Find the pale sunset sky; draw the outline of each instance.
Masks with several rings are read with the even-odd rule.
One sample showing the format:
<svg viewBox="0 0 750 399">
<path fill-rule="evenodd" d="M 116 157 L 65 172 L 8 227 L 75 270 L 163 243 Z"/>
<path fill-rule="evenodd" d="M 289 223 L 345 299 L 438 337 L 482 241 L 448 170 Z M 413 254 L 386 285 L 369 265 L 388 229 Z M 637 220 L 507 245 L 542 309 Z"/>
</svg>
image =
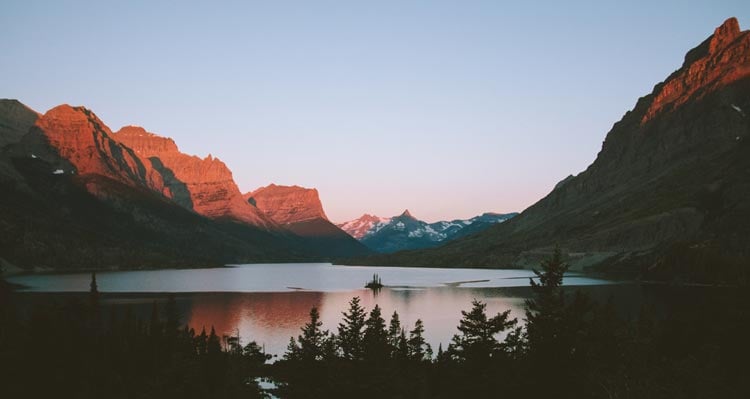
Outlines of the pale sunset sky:
<svg viewBox="0 0 750 399">
<path fill-rule="evenodd" d="M 15 98 L 40 112 L 62 103 L 90 107 L 113 131 L 131 123 L 174 139 L 184 153 L 217 156 L 230 167 L 243 193 L 271 183 L 318 188 L 328 217 L 338 223 L 367 213 L 392 217 L 407 208 L 417 217 L 429 221 L 470 217 L 481 213 L 521 211 L 547 194 L 559 180 L 584 170 L 594 159 L 608 130 L 636 101 L 681 65 L 685 53 L 709 36 L 727 17 L 736 16 L 743 30 L 750 24 L 750 1 L 597 1 L 593 2 L 411 1 L 276 1 L 197 2 L 177 1 L 3 1 L 0 7 L 0 98 Z"/>
</svg>

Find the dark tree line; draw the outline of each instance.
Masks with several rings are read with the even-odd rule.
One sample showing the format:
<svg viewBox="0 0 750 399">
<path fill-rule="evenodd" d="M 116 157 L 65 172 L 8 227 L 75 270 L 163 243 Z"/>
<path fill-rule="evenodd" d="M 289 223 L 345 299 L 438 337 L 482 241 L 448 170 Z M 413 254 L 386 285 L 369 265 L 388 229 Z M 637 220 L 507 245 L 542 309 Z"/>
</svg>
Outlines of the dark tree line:
<svg viewBox="0 0 750 399">
<path fill-rule="evenodd" d="M 13 307 L 8 286 L 0 283 L 0 360 L 3 369 L 0 378 L 0 396 L 6 398 L 165 398 L 262 397 L 253 377 L 263 373 L 264 364 L 270 358 L 254 341 L 242 346 L 240 336 L 220 337 L 212 326 L 199 332 L 182 325 L 174 298 L 170 296 L 161 308 L 154 302 L 149 320 L 137 319 L 130 307 L 118 314 L 113 306 L 108 314 L 100 305 L 95 276 L 92 275 L 91 288 L 87 302 L 77 298 L 61 303 L 45 303 L 33 307 L 27 318 L 20 317 Z"/>
<path fill-rule="evenodd" d="M 750 294 L 745 290 L 727 291 L 720 301 L 713 301 L 704 308 L 689 309 L 688 313 L 657 318 L 646 308 L 633 320 L 620 318 L 611 301 L 600 304 L 578 291 L 572 293 L 562 288 L 563 275 L 568 269 L 558 249 L 553 256 L 543 263 L 530 283 L 534 296 L 526 302 L 527 309 L 523 326 L 506 311 L 488 316 L 485 303 L 474 300 L 469 311 L 463 311 L 456 333 L 446 349 L 440 346 L 435 354 L 423 338 L 424 326 L 419 319 L 408 332 L 395 311 L 387 324 L 377 305 L 367 314 L 356 297 L 352 299 L 336 332 L 323 331 L 317 309 L 311 309 L 310 320 L 297 339 L 292 338 L 284 359 L 274 364 L 273 372 L 281 385 L 278 393 L 283 397 L 300 398 L 368 397 L 391 398 L 480 398 L 484 397 L 537 398 L 750 398 L 750 386 L 745 380 L 750 374 L 750 347 L 747 337 L 750 325 Z"/>
<path fill-rule="evenodd" d="M 275 396 L 294 398 L 481 398 L 485 397 L 534 398 L 750 398 L 750 387 L 746 380 L 750 373 L 750 292 L 745 289 L 723 289 L 717 299 L 659 316 L 645 307 L 635 318 L 621 318 L 611 301 L 599 304 L 583 294 L 562 288 L 566 266 L 559 251 L 543 263 L 530 283 L 534 295 L 527 302 L 524 324 L 511 317 L 509 311 L 488 316 L 485 303 L 475 300 L 463 314 L 453 338 L 446 347 L 431 348 L 424 338 L 425 328 L 420 319 L 411 327 L 402 324 L 396 311 L 386 319 L 378 305 L 367 312 L 357 297 L 352 299 L 335 331 L 324 330 L 318 310 L 313 308 L 298 337 L 291 338 L 284 358 L 274 363 L 254 341 L 244 345 L 240 336 L 219 336 L 211 326 L 197 332 L 183 325 L 173 297 L 160 306 L 155 302 L 148 320 L 138 319 L 129 308 L 120 314 L 101 305 L 94 275 L 88 299 L 37 305 L 25 316 L 19 316 L 9 287 L 0 280 L 0 394 L 4 397 L 149 398 L 194 398 L 259 397 L 263 395 L 255 381 L 258 376 L 271 377 L 278 385 Z"/>
</svg>

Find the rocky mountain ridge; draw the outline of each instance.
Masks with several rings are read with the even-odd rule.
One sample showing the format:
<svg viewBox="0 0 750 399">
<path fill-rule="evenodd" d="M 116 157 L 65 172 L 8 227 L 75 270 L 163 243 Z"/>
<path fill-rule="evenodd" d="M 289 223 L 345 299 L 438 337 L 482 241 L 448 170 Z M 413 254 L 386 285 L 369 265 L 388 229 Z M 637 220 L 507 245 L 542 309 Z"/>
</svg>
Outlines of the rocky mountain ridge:
<svg viewBox="0 0 750 399">
<path fill-rule="evenodd" d="M 416 218 L 406 209 L 401 215 L 388 218 L 382 218 L 366 214 L 357 219 L 339 224 L 338 226 L 373 250 L 380 253 L 389 253 L 401 250 L 433 247 L 460 237 L 478 232 L 494 224 L 503 222 L 513 217 L 515 213 L 506 214 L 488 213 L 465 220 L 439 221 L 434 223 L 427 223 Z"/>
<path fill-rule="evenodd" d="M 312 245 L 311 251 L 318 247 L 328 248 L 328 252 L 338 257 L 348 257 L 370 252 L 365 246 L 353 238 L 329 221 L 325 213 L 317 190 L 298 186 L 284 186 L 272 184 L 271 185 L 257 189 L 244 195 L 247 202 L 258 209 L 267 217 L 285 229 L 309 240 Z"/>
<path fill-rule="evenodd" d="M 225 164 L 212 156 L 201 158 L 180 153 L 173 140 L 150 133 L 142 128 L 128 126 L 114 133 L 91 111 L 83 107 L 58 106 L 40 115 L 14 100 L 0 100 L 0 124 L 3 141 L 0 147 L 0 183 L 4 194 L 0 200 L 0 257 L 3 262 L 23 267 L 72 268 L 147 267 L 192 266 L 265 261 L 323 260 L 341 256 L 368 254 L 367 249 L 334 226 L 306 227 L 303 234 L 297 234 L 291 226 L 283 227 L 244 199 Z"/>
<path fill-rule="evenodd" d="M 745 111 L 750 109 L 750 31 L 740 31 L 736 19 L 730 18 L 715 30 L 714 34 L 688 53 L 682 66 L 637 102 L 609 132 L 595 161 L 583 172 L 561 183 L 545 197 L 508 222 L 497 225 L 481 233 L 457 240 L 433 250 L 409 251 L 352 262 L 373 264 L 493 267 L 533 267 L 557 245 L 561 245 L 574 269 L 626 274 L 647 279 L 669 279 L 732 282 L 747 280 L 750 257 L 750 121 Z"/>
</svg>

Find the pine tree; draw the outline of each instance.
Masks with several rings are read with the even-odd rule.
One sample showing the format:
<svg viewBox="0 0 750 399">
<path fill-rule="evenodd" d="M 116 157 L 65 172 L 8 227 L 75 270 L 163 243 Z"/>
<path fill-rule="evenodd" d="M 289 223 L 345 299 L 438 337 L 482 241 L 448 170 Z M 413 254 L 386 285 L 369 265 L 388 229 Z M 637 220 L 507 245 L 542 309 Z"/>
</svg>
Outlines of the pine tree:
<svg viewBox="0 0 750 399">
<path fill-rule="evenodd" d="M 325 340 L 323 344 L 322 351 L 322 356 L 324 361 L 332 361 L 338 359 L 339 357 L 338 337 L 334 333 L 329 333 Z"/>
<path fill-rule="evenodd" d="M 418 362 L 431 360 L 432 356 L 432 350 L 430 345 L 425 340 L 423 336 L 424 331 L 424 326 L 422 320 L 418 319 L 415 324 L 415 328 L 410 331 L 408 342 L 408 358 Z"/>
<path fill-rule="evenodd" d="M 382 316 L 381 309 L 377 304 L 370 313 L 369 317 L 365 323 L 364 340 L 364 358 L 370 360 L 381 360 L 385 358 L 389 355 L 388 331 L 386 329 L 385 321 Z"/>
<path fill-rule="evenodd" d="M 202 329 L 201 334 L 196 337 L 196 344 L 195 344 L 197 351 L 198 355 L 206 355 L 207 353 L 208 336 L 206 332 L 205 325 Z"/>
<path fill-rule="evenodd" d="M 407 339 L 405 330 L 402 327 L 398 337 L 398 341 L 396 349 L 395 358 L 400 360 L 404 360 L 408 359 L 409 355 L 408 339 Z"/>
<path fill-rule="evenodd" d="M 448 350 L 453 358 L 460 361 L 479 361 L 486 360 L 506 348 L 495 339 L 496 335 L 518 324 L 516 319 L 510 319 L 510 310 L 500 313 L 489 319 L 486 314 L 486 304 L 475 299 L 472 303 L 472 308 L 470 312 L 462 311 L 463 318 L 459 322 L 458 329 L 460 333 L 454 336 Z"/>
<path fill-rule="evenodd" d="M 338 325 L 338 336 L 343 358 L 350 360 L 361 360 L 364 352 L 362 340 L 362 335 L 365 324 L 365 310 L 360 304 L 360 297 L 355 297 L 350 301 L 349 311 L 343 313 L 344 322 Z"/>
<path fill-rule="evenodd" d="M 438 349 L 435 361 L 438 363 L 444 363 L 448 361 L 449 359 L 446 353 L 447 352 L 444 352 L 442 347 L 442 343 L 440 343 Z"/>
<path fill-rule="evenodd" d="M 89 296 L 89 319 L 90 327 L 92 331 L 99 331 L 102 325 L 101 320 L 100 297 L 96 277 L 96 273 L 92 271 L 91 278 Z"/>
<path fill-rule="evenodd" d="M 569 266 L 563 262 L 561 250 L 558 246 L 553 253 L 552 257 L 541 262 L 541 271 L 534 270 L 539 282 L 529 279 L 534 294 L 534 298 L 527 300 L 526 321 L 526 337 L 530 351 L 544 357 L 552 359 L 564 354 L 565 349 L 560 345 L 564 327 L 565 299 L 562 287 L 563 277 Z"/>
<path fill-rule="evenodd" d="M 180 317 L 177 308 L 176 302 L 173 294 L 170 293 L 167 301 L 165 305 L 164 315 L 166 320 L 164 325 L 165 329 L 165 336 L 169 345 L 175 342 L 177 337 L 179 326 L 179 321 Z"/>
<path fill-rule="evenodd" d="M 398 312 L 394 311 L 391 317 L 390 324 L 389 322 L 388 337 L 389 343 L 391 347 L 396 348 L 398 344 L 398 340 L 401 330 L 401 326 L 399 317 Z"/>
<path fill-rule="evenodd" d="M 216 355 L 220 354 L 222 350 L 221 345 L 220 339 L 217 335 L 213 326 L 212 325 L 210 334 L 207 341 L 207 353 L 210 357 L 210 355 Z"/>
<path fill-rule="evenodd" d="M 299 361 L 302 357 L 301 353 L 301 349 L 294 337 L 290 337 L 289 343 L 288 344 L 284 355 L 284 359 L 290 361 Z"/>
<path fill-rule="evenodd" d="M 273 356 L 265 353 L 264 349 L 253 340 L 246 345 L 242 349 L 242 355 L 249 360 L 252 364 L 257 365 L 262 365 Z"/>
<path fill-rule="evenodd" d="M 300 358 L 304 361 L 315 361 L 323 359 L 323 348 L 329 332 L 321 330 L 322 325 L 322 321 L 320 321 L 320 315 L 316 307 L 313 307 L 310 312 L 310 320 L 302 329 L 302 333 L 298 338 L 300 349 Z"/>
<path fill-rule="evenodd" d="M 390 348 L 391 359 L 406 359 L 408 352 L 406 345 L 406 340 L 404 331 L 401 325 L 398 313 L 394 311 L 389 324 L 388 335 L 388 341 Z"/>
</svg>

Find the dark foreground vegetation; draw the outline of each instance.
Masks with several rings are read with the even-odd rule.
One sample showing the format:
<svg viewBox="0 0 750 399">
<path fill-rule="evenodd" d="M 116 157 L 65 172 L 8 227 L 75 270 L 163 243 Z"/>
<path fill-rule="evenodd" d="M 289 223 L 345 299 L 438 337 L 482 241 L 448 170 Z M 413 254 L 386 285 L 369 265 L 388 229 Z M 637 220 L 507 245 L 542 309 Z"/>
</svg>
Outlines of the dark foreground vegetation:
<svg viewBox="0 0 750 399">
<path fill-rule="evenodd" d="M 283 359 L 266 365 L 270 357 L 254 341 L 244 345 L 240 336 L 219 336 L 211 329 L 198 332 L 182 325 L 172 297 L 160 308 L 155 303 L 149 320 L 139 320 L 129 309 L 119 313 L 101 306 L 94 278 L 88 300 L 46 304 L 19 315 L 9 287 L 0 282 L 0 396 L 9 398 L 62 397 L 89 398 L 186 398 L 263 397 L 255 378 L 268 377 L 277 383 L 274 396 L 294 398 L 347 398 L 354 397 L 409 398 L 541 397 L 550 398 L 750 398 L 750 340 L 750 291 L 730 288 L 709 305 L 657 317 L 645 307 L 635 319 L 620 317 L 611 302 L 597 303 L 581 293 L 565 294 L 561 287 L 565 266 L 559 252 L 541 265 L 537 280 L 531 282 L 534 295 L 527 303 L 525 324 L 510 318 L 509 311 L 489 316 L 483 303 L 475 300 L 464 314 L 450 345 L 431 349 L 423 337 L 424 327 L 420 320 L 412 326 L 401 325 L 397 313 L 384 316 L 377 305 L 367 313 L 355 296 L 336 331 L 323 331 L 317 308 L 310 311 L 310 319 L 297 338 L 292 338 Z"/>
</svg>

